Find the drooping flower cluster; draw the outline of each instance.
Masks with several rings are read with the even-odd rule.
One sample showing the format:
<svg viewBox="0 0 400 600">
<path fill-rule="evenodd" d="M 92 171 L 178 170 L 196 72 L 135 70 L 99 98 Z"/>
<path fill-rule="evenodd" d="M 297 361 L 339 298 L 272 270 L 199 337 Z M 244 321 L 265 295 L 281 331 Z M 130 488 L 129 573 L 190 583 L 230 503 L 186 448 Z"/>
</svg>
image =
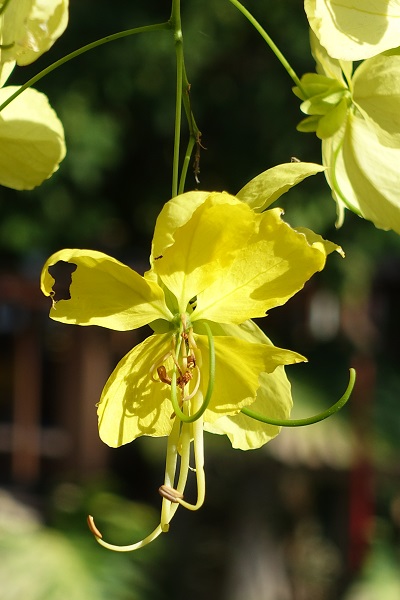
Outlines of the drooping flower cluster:
<svg viewBox="0 0 400 600">
<path fill-rule="evenodd" d="M 66 152 L 63 127 L 45 95 L 29 87 L 0 111 L 0 142 L 1 146 L 0 167 L 0 184 L 18 190 L 31 189 L 39 185 L 56 171 Z M 68 0 L 5 0 L 0 10 L 0 106 L 21 88 L 17 86 L 3 86 L 16 65 L 25 65 L 31 63 L 52 46 L 54 42 L 65 30 L 68 20 Z"/>
<path fill-rule="evenodd" d="M 296 231 L 283 221 L 280 208 L 257 213 L 298 181 L 322 168 L 316 165 L 299 165 L 268 171 L 252 181 L 235 197 L 226 193 L 190 192 L 178 196 L 166 203 L 157 220 L 152 245 L 151 268 L 143 277 L 108 255 L 89 250 L 63 250 L 50 257 L 42 270 L 41 290 L 54 301 L 49 316 L 61 322 L 82 325 L 98 325 L 117 330 L 130 330 L 149 323 L 154 333 L 130 351 L 119 363 L 106 384 L 98 406 L 99 432 L 102 440 L 113 448 L 128 443 L 140 436 L 168 436 L 165 480 L 159 491 L 163 498 L 160 524 L 146 539 L 129 546 L 117 547 L 103 541 L 92 520 L 90 526 L 98 541 L 108 548 L 125 551 L 142 547 L 167 529 L 179 504 L 195 511 L 203 504 L 205 491 L 203 431 L 226 434 L 234 447 L 244 449 L 258 448 L 278 434 L 280 427 L 254 421 L 241 412 L 246 406 L 278 419 L 289 417 L 292 403 L 289 383 L 284 372 L 284 365 L 304 361 L 304 357 L 294 352 L 275 347 L 251 319 L 264 316 L 269 309 L 283 304 L 300 289 L 313 274 L 323 268 L 328 253 L 341 249 L 308 230 Z M 69 263 L 75 267 L 71 275 L 70 299 L 64 300 L 55 298 L 52 267 L 61 261 Z M 189 470 L 189 455 L 193 443 L 198 496 L 195 503 L 188 503 L 183 496 Z M 261 180 L 267 193 L 259 194 Z"/>
<path fill-rule="evenodd" d="M 364 61 L 353 71 L 353 62 L 333 59 L 319 42 L 315 35 L 311 32 L 311 47 L 317 66 L 317 74 L 306 74 L 300 79 L 301 87 L 294 88 L 294 92 L 302 100 L 301 109 L 308 116 L 297 126 L 300 131 L 314 131 L 322 141 L 323 164 L 327 167 L 325 174 L 334 198 L 337 203 L 338 225 L 342 224 L 346 208 L 371 221 L 379 228 L 400 232 L 400 54 L 396 51 L 380 54 Z"/>
</svg>

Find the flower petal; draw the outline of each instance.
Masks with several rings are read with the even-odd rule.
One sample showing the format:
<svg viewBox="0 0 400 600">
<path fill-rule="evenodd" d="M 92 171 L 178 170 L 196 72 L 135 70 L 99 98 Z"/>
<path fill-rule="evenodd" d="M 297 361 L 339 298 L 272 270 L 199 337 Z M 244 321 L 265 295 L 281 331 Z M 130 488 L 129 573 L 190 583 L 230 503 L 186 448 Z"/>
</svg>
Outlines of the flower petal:
<svg viewBox="0 0 400 600">
<path fill-rule="evenodd" d="M 244 450 L 259 448 L 277 435 L 281 431 L 280 427 L 264 424 L 239 413 L 232 416 L 223 416 L 212 423 L 206 422 L 204 426 L 206 431 L 216 434 L 226 434 L 234 447 Z M 255 401 L 251 405 L 252 410 L 270 417 L 280 419 L 289 417 L 292 406 L 291 386 L 286 376 L 284 366 L 279 366 L 271 373 L 261 373 Z M 269 339 L 253 321 L 247 321 L 241 325 L 218 325 L 218 332 L 233 336 L 247 341 L 272 345 Z M 212 331 L 216 333 L 214 324 Z"/>
<path fill-rule="evenodd" d="M 135 347 L 121 360 L 109 378 L 104 388 L 98 405 L 99 433 L 101 439 L 111 447 L 119 447 L 143 435 L 159 437 L 169 435 L 174 421 L 170 418 L 173 411 L 170 396 L 170 387 L 166 384 L 159 382 L 154 382 L 151 378 L 151 366 L 158 364 L 170 348 L 170 334 L 160 335 L 154 334 Z"/>
<path fill-rule="evenodd" d="M 357 2 L 350 0 L 305 0 L 305 9 L 310 26 L 330 55 L 334 58 L 354 61 L 371 57 L 391 48 L 399 46 L 400 26 L 400 0 L 387 0 L 379 2 L 375 0 L 361 0 Z"/>
<path fill-rule="evenodd" d="M 373 128 L 375 133 L 383 144 L 400 148 L 400 55 L 387 56 L 381 55 L 364 61 L 356 70 L 353 79 L 353 99 L 365 119 Z"/>
<path fill-rule="evenodd" d="M 229 269 L 209 287 L 197 295 L 197 306 L 191 318 L 192 322 L 198 319 L 208 319 L 216 322 L 240 324 L 250 318 L 263 317 L 267 310 L 284 303 L 304 286 L 305 282 L 316 272 L 325 267 L 326 251 L 323 245 L 313 245 L 308 242 L 306 236 L 297 232 L 281 219 L 281 209 L 272 209 L 259 216 L 259 229 L 238 253 Z"/>
<path fill-rule="evenodd" d="M 301 162 L 292 162 L 278 165 L 261 173 L 245 185 L 236 195 L 239 199 L 247 204 L 257 212 L 261 212 L 268 208 L 275 200 L 285 193 L 291 188 L 299 183 L 307 177 L 323 171 L 325 167 L 313 163 Z"/>
<path fill-rule="evenodd" d="M 0 88 L 3 87 L 3 86 L 8 79 L 14 69 L 16 62 L 14 61 L 4 63 L 0 63 Z"/>
<path fill-rule="evenodd" d="M 312 54 L 316 62 L 316 69 L 318 73 L 338 82 L 347 87 L 348 82 L 351 80 L 353 66 L 353 62 L 334 59 L 327 53 L 326 48 L 322 46 L 318 38 L 311 29 L 310 31 L 310 45 Z M 302 77 L 301 81 L 307 77 L 307 74 Z M 311 77 L 316 77 L 313 73 Z"/>
<path fill-rule="evenodd" d="M 323 141 L 322 147 L 324 164 L 328 167 L 326 175 L 329 184 L 333 192 L 333 197 L 338 202 L 339 217 L 343 218 L 343 211 L 346 207 L 374 223 L 376 227 L 387 230 L 391 229 L 400 234 L 400 200 L 399 196 L 400 182 L 400 149 L 385 146 L 381 144 L 365 120 L 350 113 L 345 131 L 341 131 L 333 137 Z"/>
<path fill-rule="evenodd" d="M 68 0 L 21 0 L 9 2 L 2 16 L 1 31 L 2 44 L 6 46 L 13 44 L 10 48 L 3 48 L 0 52 L 0 62 L 16 61 L 19 66 L 30 64 L 50 48 L 66 28 L 68 21 Z"/>
<path fill-rule="evenodd" d="M 0 184 L 18 190 L 31 189 L 39 185 L 57 170 L 66 153 L 63 127 L 56 114 L 49 104 L 47 97 L 43 94 L 33 89 L 27 89 L 0 113 L 0 142 L 2 150 L 0 157 Z M 19 88 L 15 86 L 8 86 L 0 90 L 0 105 Z"/>
<path fill-rule="evenodd" d="M 66 249 L 56 253 L 49 258 L 43 268 L 41 278 L 41 288 L 44 294 L 53 298 L 53 306 L 50 311 L 50 317 L 57 321 L 82 325 L 97 325 L 116 330 L 128 330 L 136 328 L 160 318 L 169 320 L 172 316 L 165 304 L 163 291 L 156 283 L 146 280 L 130 268 L 111 257 L 100 252 L 88 250 Z M 61 261 L 77 267 L 71 274 L 72 283 L 69 288 L 70 299 L 56 299 L 57 293 L 54 289 L 55 280 L 50 273 L 51 267 Z"/>
<path fill-rule="evenodd" d="M 177 196 L 168 201 L 164 206 L 157 219 L 152 244 L 152 258 L 157 257 L 163 254 L 166 249 L 174 243 L 174 235 L 176 230 L 186 224 L 191 218 L 195 210 L 210 196 L 210 192 L 202 191 L 192 191 Z"/>
<path fill-rule="evenodd" d="M 154 270 L 166 286 L 177 298 L 180 312 L 185 312 L 189 301 L 200 292 L 220 278 L 235 256 L 241 252 L 255 228 L 255 214 L 248 206 L 226 193 L 212 193 L 193 213 L 190 219 L 181 227 L 175 231 L 174 243 L 163 251 L 162 255 L 154 264 Z"/>
<path fill-rule="evenodd" d="M 216 364 L 214 389 L 210 403 L 204 415 L 205 422 L 213 423 L 223 416 L 237 414 L 241 408 L 254 403 L 260 383 L 260 377 L 262 373 L 272 373 L 278 365 L 292 364 L 305 361 L 304 357 L 294 352 L 263 343 L 256 343 L 228 335 L 221 336 L 216 335 L 214 339 Z M 208 349 L 208 337 L 196 333 L 195 339 L 202 355 L 202 364 L 201 369 L 203 394 L 205 394 L 208 383 L 207 373 L 209 368 Z M 194 331 L 201 331 L 201 324 L 197 322 Z"/>
</svg>

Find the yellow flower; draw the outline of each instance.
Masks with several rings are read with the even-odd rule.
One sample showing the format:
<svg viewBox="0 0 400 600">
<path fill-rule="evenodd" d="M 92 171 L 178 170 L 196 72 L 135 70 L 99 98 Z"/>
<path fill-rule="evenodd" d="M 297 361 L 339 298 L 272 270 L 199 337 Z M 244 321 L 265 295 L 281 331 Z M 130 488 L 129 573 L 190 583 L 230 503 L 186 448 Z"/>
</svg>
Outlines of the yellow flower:
<svg viewBox="0 0 400 600">
<path fill-rule="evenodd" d="M 305 74 L 301 80 L 301 89 L 294 87 L 294 92 L 302 99 L 301 110 L 309 116 L 298 124 L 299 131 L 314 131 L 322 141 L 323 164 L 327 167 L 325 174 L 337 204 L 339 226 L 343 223 L 345 207 L 371 221 L 379 228 L 390 229 L 400 233 L 400 73 L 400 55 L 395 52 L 379 55 L 364 61 L 353 71 L 353 63 L 332 59 L 311 33 L 312 51 L 317 63 L 318 74 Z"/>
<path fill-rule="evenodd" d="M 0 63 L 12 61 L 21 66 L 32 63 L 51 47 L 64 31 L 68 22 L 68 0 L 3 0 L 0 15 Z"/>
<path fill-rule="evenodd" d="M 31 189 L 39 185 L 57 170 L 66 153 L 64 133 L 63 127 L 55 112 L 51 107 L 45 94 L 29 87 L 18 96 L 0 112 L 0 185 L 19 190 Z M 19 89 L 17 86 L 0 87 L 0 105 Z M 3 85 L 13 68 L 15 63 L 7 63 L 0 67 L 0 84 Z"/>
<path fill-rule="evenodd" d="M 331 56 L 337 59 L 354 61 L 369 58 L 385 51 L 399 46 L 400 36 L 400 0 L 343 0 L 339 2 L 335 0 L 305 0 L 305 10 L 311 27 L 322 45 Z"/>
<path fill-rule="evenodd" d="M 312 275 L 324 267 L 326 255 L 338 247 L 308 231 L 296 232 L 282 220 L 280 208 L 258 214 L 246 204 L 258 184 L 257 178 L 239 193 L 243 201 L 226 193 L 191 192 L 175 197 L 166 204 L 158 217 L 153 238 L 150 270 L 143 277 L 116 260 L 102 253 L 88 250 L 63 250 L 50 257 L 42 270 L 41 290 L 53 299 L 50 317 L 61 322 L 83 325 L 98 325 L 117 330 L 133 329 L 149 323 L 155 333 L 134 348 L 121 360 L 107 382 L 98 405 L 99 431 L 101 439 L 114 448 L 141 436 L 168 436 L 167 458 L 164 484 L 160 488 L 163 504 L 160 524 L 149 537 L 136 544 L 120 548 L 103 542 L 91 520 L 91 527 L 99 542 L 112 549 L 133 550 L 151 541 L 167 528 L 179 504 L 195 511 L 203 504 L 205 491 L 203 439 L 203 430 L 227 435 L 235 447 L 247 449 L 260 447 L 279 432 L 279 427 L 259 423 L 242 414 L 241 409 L 250 406 L 277 418 L 287 418 L 292 405 L 290 387 L 283 370 L 283 365 L 306 360 L 297 353 L 275 347 L 250 319 L 264 316 L 269 309 L 284 303 L 301 288 Z M 53 288 L 55 281 L 51 273 L 52 267 L 61 261 L 72 264 L 70 299 L 57 301 Z M 198 496 L 193 505 L 182 498 L 188 474 L 191 439 L 193 443 Z M 308 175 L 321 168 L 313 166 Z"/>
</svg>

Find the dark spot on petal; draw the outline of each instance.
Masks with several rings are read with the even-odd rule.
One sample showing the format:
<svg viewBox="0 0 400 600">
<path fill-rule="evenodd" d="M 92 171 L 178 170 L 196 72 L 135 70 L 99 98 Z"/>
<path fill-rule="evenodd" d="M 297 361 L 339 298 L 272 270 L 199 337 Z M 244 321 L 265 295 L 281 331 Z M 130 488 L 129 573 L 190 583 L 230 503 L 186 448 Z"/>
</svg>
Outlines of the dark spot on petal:
<svg viewBox="0 0 400 600">
<path fill-rule="evenodd" d="M 75 264 L 63 261 L 58 261 L 55 265 L 49 266 L 48 271 L 55 280 L 53 287 L 53 293 L 52 297 L 54 301 L 67 300 L 71 298 L 70 291 L 70 287 L 72 280 L 71 274 L 77 269 L 77 265 Z"/>
</svg>

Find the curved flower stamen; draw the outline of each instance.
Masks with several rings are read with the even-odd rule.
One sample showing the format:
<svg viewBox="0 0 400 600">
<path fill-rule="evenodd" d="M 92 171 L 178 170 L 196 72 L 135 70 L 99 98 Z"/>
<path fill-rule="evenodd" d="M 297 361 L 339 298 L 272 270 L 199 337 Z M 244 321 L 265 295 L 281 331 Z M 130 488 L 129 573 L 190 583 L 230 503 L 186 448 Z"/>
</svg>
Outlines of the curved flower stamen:
<svg viewBox="0 0 400 600">
<path fill-rule="evenodd" d="M 354 388 L 356 377 L 356 372 L 354 368 L 350 368 L 349 373 L 349 382 L 343 395 L 328 409 L 311 417 L 300 419 L 276 419 L 265 416 L 246 408 L 242 408 L 241 412 L 247 416 L 258 421 L 268 424 L 286 427 L 296 427 L 305 426 L 317 423 L 331 416 L 343 408 L 348 401 Z"/>
<path fill-rule="evenodd" d="M 197 490 L 197 500 L 195 504 L 190 503 L 179 497 L 176 501 L 182 506 L 189 510 L 194 511 L 198 510 L 203 505 L 205 498 L 205 483 L 204 460 L 204 445 L 203 420 L 200 416 L 192 425 L 192 430 L 194 449 L 195 467 Z M 189 438 L 189 443 L 186 443 L 185 450 L 185 469 L 187 464 L 187 470 L 191 470 L 189 464 L 190 440 Z M 198 412 L 201 410 L 201 397 L 199 397 L 197 402 Z M 186 427 L 187 431 L 189 428 L 187 425 Z"/>
</svg>

